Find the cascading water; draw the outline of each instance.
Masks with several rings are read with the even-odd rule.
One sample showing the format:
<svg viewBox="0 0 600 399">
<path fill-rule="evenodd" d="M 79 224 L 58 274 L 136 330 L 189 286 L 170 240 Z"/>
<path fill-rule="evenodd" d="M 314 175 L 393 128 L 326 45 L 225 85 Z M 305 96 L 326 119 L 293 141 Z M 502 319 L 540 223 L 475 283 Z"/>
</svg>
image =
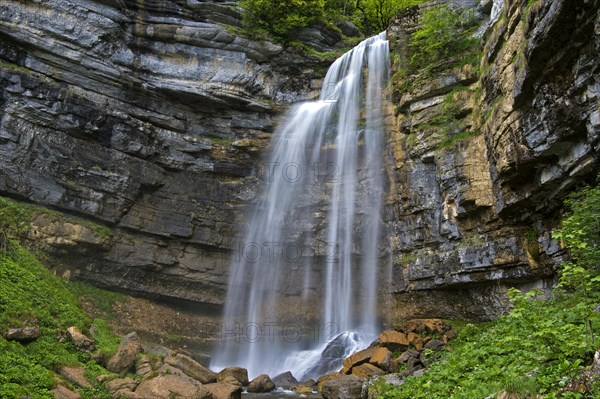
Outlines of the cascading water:
<svg viewBox="0 0 600 399">
<path fill-rule="evenodd" d="M 311 378 L 340 367 L 344 357 L 370 343 L 377 333 L 377 283 L 383 189 L 383 159 L 385 97 L 389 76 L 389 49 L 386 32 L 364 41 L 335 61 L 327 73 L 319 100 L 298 105 L 292 109 L 283 125 L 274 135 L 269 160 L 265 164 L 265 187 L 252 216 L 243 242 L 236 249 L 236 257 L 231 267 L 222 336 L 230 339 L 216 347 L 212 367 L 239 366 L 247 368 L 251 377 L 264 372 L 272 376 L 289 369 L 298 379 Z M 301 278 L 300 290 L 294 293 L 303 306 L 320 319 L 319 328 L 309 327 L 307 331 L 320 331 L 319 340 L 301 340 L 303 334 L 287 321 L 279 303 L 289 297 L 290 274 Z"/>
<path fill-rule="evenodd" d="M 477 37 L 482 37 L 488 29 L 494 25 L 499 19 L 502 14 L 504 7 L 504 0 L 493 0 L 492 5 L 490 12 L 490 17 L 487 23 L 482 24 L 473 36 Z"/>
</svg>

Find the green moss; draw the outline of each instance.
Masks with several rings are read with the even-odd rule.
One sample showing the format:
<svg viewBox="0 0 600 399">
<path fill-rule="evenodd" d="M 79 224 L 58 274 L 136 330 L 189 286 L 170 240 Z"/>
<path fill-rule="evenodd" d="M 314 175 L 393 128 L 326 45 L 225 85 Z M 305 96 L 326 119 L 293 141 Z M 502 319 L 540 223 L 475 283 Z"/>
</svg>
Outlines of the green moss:
<svg viewBox="0 0 600 399">
<path fill-rule="evenodd" d="M 107 321 L 103 319 L 94 319 L 92 326 L 93 337 L 96 344 L 96 348 L 104 359 L 109 359 L 117 350 L 121 341 L 112 331 Z"/>
<path fill-rule="evenodd" d="M 3 231 L 6 236 L 13 238 L 19 238 L 23 237 L 29 232 L 30 226 L 30 222 L 40 215 L 44 215 L 54 221 L 63 220 L 89 228 L 95 235 L 101 238 L 107 239 L 112 236 L 112 230 L 108 227 L 93 222 L 88 220 L 75 217 L 66 217 L 61 213 L 43 207 L 20 202 L 4 197 L 0 197 L 0 231 Z"/>
<path fill-rule="evenodd" d="M 74 325 L 84 329 L 90 321 L 87 317 L 78 307 L 78 300 L 69 292 L 65 282 L 55 277 L 29 253 L 14 242 L 11 242 L 10 248 L 7 254 L 0 257 L 0 329 L 4 330 L 10 326 L 23 321 L 34 319 L 39 320 L 41 327 L 49 329 L 54 329 Z"/>
<path fill-rule="evenodd" d="M 462 142 L 467 140 L 480 134 L 478 131 L 464 131 L 459 133 L 454 134 L 440 142 L 437 147 L 439 150 L 451 147 L 457 143 Z"/>
<path fill-rule="evenodd" d="M 87 372 L 93 370 L 104 374 L 109 373 L 92 360 L 90 354 L 78 351 L 65 336 L 67 327 L 75 326 L 87 334 L 91 334 L 101 355 L 106 358 L 116 351 L 119 340 L 110 330 L 106 321 L 99 319 L 92 320 L 80 307 L 79 295 L 88 297 L 101 309 L 108 311 L 121 296 L 81 284 L 62 280 L 41 264 L 38 259 L 19 244 L 18 240 L 26 236 L 30 228 L 30 222 L 41 215 L 56 221 L 65 218 L 58 212 L 0 197 L 0 284 L 0 397 L 9 399 L 26 397 L 39 398 L 53 398 L 52 389 L 56 382 L 56 372 L 61 365 L 72 365 L 83 367 Z M 5 340 L 2 336 L 9 328 L 33 325 L 39 325 L 41 336 L 27 345 Z M 111 397 L 104 387 L 96 383 L 93 388 L 78 389 L 83 398 L 107 399 Z M 96 235 L 108 237 L 112 234 L 110 229 L 79 218 L 66 218 L 71 222 L 89 227 Z M 40 253 L 42 259 L 46 254 Z"/>
<path fill-rule="evenodd" d="M 33 72 L 29 69 L 25 67 L 16 64 L 10 63 L 0 59 L 0 68 L 3 69 L 9 69 L 14 71 L 23 73 L 28 74 L 32 74 Z"/>
<path fill-rule="evenodd" d="M 218 137 L 212 136 L 208 138 L 210 140 L 212 144 L 223 145 L 229 145 L 238 139 L 234 138 L 224 137 Z"/>
<path fill-rule="evenodd" d="M 418 258 L 416 255 L 412 254 L 402 254 L 398 256 L 398 257 L 394 259 L 393 264 L 397 266 L 404 266 L 411 263 L 414 263 Z"/>
<path fill-rule="evenodd" d="M 494 111 L 500 102 L 504 99 L 504 98 L 503 94 L 494 99 L 484 113 L 483 118 L 483 122 L 486 122 L 492 115 Z"/>
</svg>

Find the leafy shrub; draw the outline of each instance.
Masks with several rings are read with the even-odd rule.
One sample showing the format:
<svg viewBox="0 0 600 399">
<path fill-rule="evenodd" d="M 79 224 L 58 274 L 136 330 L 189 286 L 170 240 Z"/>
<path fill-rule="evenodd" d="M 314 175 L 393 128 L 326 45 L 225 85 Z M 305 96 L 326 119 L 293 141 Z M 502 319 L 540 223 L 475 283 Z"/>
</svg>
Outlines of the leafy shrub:
<svg viewBox="0 0 600 399">
<path fill-rule="evenodd" d="M 513 309 L 509 314 L 489 323 L 477 326 L 469 324 L 458 330 L 458 339 L 454 341 L 442 360 L 433 364 L 428 372 L 419 378 L 410 377 L 401 387 L 388 387 L 381 397 L 388 399 L 414 399 L 423 398 L 464 399 L 488 397 L 502 390 L 524 397 L 556 398 L 561 389 L 565 387 L 572 378 L 577 377 L 589 362 L 597 346 L 594 334 L 600 327 L 600 314 L 593 311 L 600 300 L 600 274 L 597 267 L 597 253 L 600 222 L 600 187 L 588 187 L 570 196 L 565 203 L 570 209 L 565 215 L 561 228 L 554 235 L 564 240 L 573 257 L 572 261 L 563 263 L 559 287 L 555 288 L 553 297 L 547 300 L 537 299 L 538 292 L 532 291 L 524 295 L 514 289 L 509 291 Z M 587 392 L 571 392 L 561 393 L 561 398 L 600 398 L 600 383 L 596 382 Z"/>
<path fill-rule="evenodd" d="M 69 289 L 69 284 L 55 276 L 15 241 L 11 241 L 9 249 L 6 253 L 0 252 L 0 398 L 7 399 L 28 397 L 45 399 L 54 397 L 51 391 L 55 383 L 55 372 L 61 365 L 78 365 L 90 370 L 107 372 L 92 361 L 88 353 L 79 352 L 69 340 L 65 340 L 65 330 L 70 326 L 77 326 L 85 332 L 92 323 L 96 332 L 94 336 L 98 349 L 103 353 L 113 353 L 118 343 L 118 339 L 110 330 L 105 321 L 99 320 L 92 322 L 79 306 L 78 300 Z M 41 336 L 33 342 L 26 344 L 5 340 L 1 334 L 10 327 L 29 324 L 34 322 L 39 324 Z M 98 385 L 81 391 L 84 398 L 111 398 L 105 388 Z"/>
<path fill-rule="evenodd" d="M 418 5 L 425 0 L 356 0 L 354 19 L 357 25 L 362 28 L 362 31 L 369 34 L 380 32 L 387 29 L 392 18 L 403 10 Z"/>
<path fill-rule="evenodd" d="M 402 10 L 422 3 L 425 0 L 290 0 L 286 1 L 278 0 L 242 0 L 239 5 L 246 11 L 243 15 L 243 24 L 246 34 L 256 39 L 266 39 L 270 34 L 277 40 L 287 43 L 293 42 L 294 34 L 300 29 L 318 23 L 331 25 L 335 22 L 345 20 L 354 22 L 364 34 L 369 35 L 387 29 L 390 20 Z"/>
<path fill-rule="evenodd" d="M 565 204 L 569 210 L 565 214 L 561 223 L 561 228 L 554 232 L 553 237 L 562 240 L 564 244 L 568 249 L 572 261 L 581 267 L 592 270 L 596 273 L 600 273 L 600 186 L 592 187 L 588 186 L 577 192 L 571 195 L 566 199 Z"/>
<path fill-rule="evenodd" d="M 325 0 L 242 0 L 240 5 L 245 11 L 243 18 L 244 28 L 249 35 L 256 38 L 263 38 L 267 32 L 286 42 L 290 41 L 294 33 L 299 29 L 307 26 L 311 23 L 320 19 L 324 16 Z"/>
<path fill-rule="evenodd" d="M 421 27 L 412 34 L 410 43 L 411 53 L 410 66 L 413 71 L 423 68 L 430 68 L 437 63 L 473 50 L 477 46 L 478 40 L 472 36 L 478 24 L 478 21 L 472 9 L 456 11 L 444 6 L 438 6 L 425 11 L 420 18 Z"/>
</svg>

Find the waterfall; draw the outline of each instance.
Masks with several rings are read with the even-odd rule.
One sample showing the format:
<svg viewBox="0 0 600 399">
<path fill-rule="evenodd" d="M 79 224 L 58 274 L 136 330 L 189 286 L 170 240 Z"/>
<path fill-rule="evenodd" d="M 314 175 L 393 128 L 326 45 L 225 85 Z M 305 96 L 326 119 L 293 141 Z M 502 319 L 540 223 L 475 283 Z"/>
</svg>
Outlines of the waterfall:
<svg viewBox="0 0 600 399">
<path fill-rule="evenodd" d="M 491 11 L 490 18 L 489 26 L 492 26 L 500 17 L 503 10 L 504 4 L 504 0 L 493 0 L 493 3 Z"/>
<path fill-rule="evenodd" d="M 264 188 L 251 215 L 244 239 L 236 246 L 229 279 L 221 341 L 215 350 L 211 367 L 216 370 L 228 366 L 241 366 L 247 368 L 251 377 L 264 372 L 272 376 L 289 370 L 299 379 L 311 378 L 341 367 L 342 359 L 352 352 L 365 347 L 375 338 L 378 329 L 377 310 L 377 281 L 382 229 L 384 119 L 385 99 L 389 77 L 389 47 L 383 32 L 362 42 L 334 62 L 327 72 L 319 100 L 300 104 L 291 109 L 284 122 L 274 134 L 262 177 Z M 318 323 L 307 321 L 292 312 L 311 315 Z"/>
<path fill-rule="evenodd" d="M 502 14 L 504 7 L 504 0 L 493 0 L 492 5 L 490 12 L 490 16 L 488 21 L 482 24 L 474 34 L 474 37 L 482 37 L 500 18 Z"/>
</svg>

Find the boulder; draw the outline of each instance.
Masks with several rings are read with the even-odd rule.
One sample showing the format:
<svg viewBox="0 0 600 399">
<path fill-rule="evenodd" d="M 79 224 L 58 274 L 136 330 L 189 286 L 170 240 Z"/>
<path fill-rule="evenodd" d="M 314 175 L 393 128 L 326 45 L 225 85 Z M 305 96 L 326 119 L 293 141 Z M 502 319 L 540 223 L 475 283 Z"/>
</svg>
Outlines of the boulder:
<svg viewBox="0 0 600 399">
<path fill-rule="evenodd" d="M 330 373 L 322 376 L 318 378 L 317 383 L 317 390 L 320 394 L 322 391 L 322 389 L 325 383 L 339 378 L 344 374 L 342 374 L 338 372 L 332 372 Z"/>
<path fill-rule="evenodd" d="M 404 382 L 404 377 L 399 373 L 391 373 L 393 374 L 388 374 L 381 377 L 380 378 L 384 381 L 386 385 L 401 386 Z"/>
<path fill-rule="evenodd" d="M 153 357 L 145 354 L 140 356 L 136 362 L 135 369 L 135 373 L 142 376 L 144 379 L 150 376 L 160 368 L 163 364 L 161 360 L 157 357 Z"/>
<path fill-rule="evenodd" d="M 123 338 L 117 351 L 109 360 L 107 364 L 107 369 L 115 373 L 123 373 L 132 369 L 135 363 L 136 357 L 142 350 L 142 345 L 140 340 L 136 333 L 132 332 Z"/>
<path fill-rule="evenodd" d="M 217 382 L 217 375 L 213 372 L 188 356 L 178 353 L 173 353 L 164 359 L 165 363 L 179 369 L 188 376 L 204 384 L 207 384 Z"/>
<path fill-rule="evenodd" d="M 138 382 L 132 378 L 128 377 L 126 378 L 119 378 L 109 381 L 106 385 L 107 390 L 113 395 L 113 397 L 119 398 L 122 396 L 129 397 L 136 396 L 133 392 L 137 386 Z"/>
<path fill-rule="evenodd" d="M 343 35 L 350 37 L 354 37 L 361 36 L 361 33 L 359 29 L 356 25 L 351 22 L 343 20 L 336 22 L 336 26 L 339 28 Z"/>
<path fill-rule="evenodd" d="M 360 351 L 353 354 L 344 360 L 343 364 L 342 373 L 345 374 L 350 374 L 352 368 L 361 364 L 369 362 L 371 357 L 377 348 L 375 347 L 371 347 Z"/>
<path fill-rule="evenodd" d="M 168 364 L 164 364 L 156 370 L 156 374 L 154 372 L 152 376 L 158 374 L 171 374 L 181 376 L 185 376 L 190 377 L 178 368 L 175 367 Z"/>
<path fill-rule="evenodd" d="M 240 367 L 229 367 L 220 371 L 217 375 L 217 382 L 223 382 L 226 377 L 231 377 L 240 382 L 244 386 L 248 385 L 249 381 L 247 369 Z"/>
<path fill-rule="evenodd" d="M 72 326 L 67 329 L 67 334 L 71 341 L 77 349 L 88 352 L 95 350 L 95 345 L 93 340 L 85 335 L 76 327 Z"/>
<path fill-rule="evenodd" d="M 252 380 L 249 384 L 247 390 L 248 392 L 255 393 L 269 392 L 275 389 L 275 385 L 267 374 L 261 374 Z"/>
<path fill-rule="evenodd" d="M 190 356 L 190 357 L 202 365 L 206 367 L 209 367 L 212 360 L 212 358 L 210 355 L 202 353 L 193 353 L 188 355 Z"/>
<path fill-rule="evenodd" d="M 142 381 L 134 392 L 140 397 L 146 399 L 166 399 L 175 398 L 206 399 L 212 399 L 212 395 L 210 391 L 199 382 L 185 375 L 163 374 L 155 377 Z"/>
<path fill-rule="evenodd" d="M 386 371 L 390 371 L 393 361 L 393 354 L 390 350 L 386 348 L 380 347 L 381 348 L 376 348 L 372 355 L 370 359 L 370 363 Z"/>
<path fill-rule="evenodd" d="M 402 351 L 408 349 L 410 343 L 406 334 L 398 331 L 392 330 L 386 330 L 379 335 L 380 346 L 384 347 L 392 351 Z"/>
<path fill-rule="evenodd" d="M 7 340 L 11 340 L 20 342 L 24 343 L 28 343 L 34 341 L 40 337 L 41 333 L 38 325 L 33 325 L 17 328 L 9 328 L 7 332 L 4 336 Z"/>
<path fill-rule="evenodd" d="M 427 371 L 427 369 L 419 369 L 415 371 L 412 374 L 413 377 L 419 377 L 426 373 Z"/>
<path fill-rule="evenodd" d="M 450 330 L 450 326 L 441 319 L 414 319 L 405 323 L 402 328 L 406 332 L 413 332 L 417 333 L 426 332 L 430 334 L 438 334 L 442 335 L 448 330 Z"/>
<path fill-rule="evenodd" d="M 312 387 L 307 385 L 298 385 L 290 387 L 290 390 L 297 393 L 304 394 L 312 393 L 313 391 Z"/>
<path fill-rule="evenodd" d="M 404 352 L 399 356 L 395 359 L 398 363 L 405 363 L 412 357 L 418 358 L 420 356 L 420 352 L 413 350 L 409 350 Z"/>
<path fill-rule="evenodd" d="M 298 386 L 299 382 L 292 374 L 292 373 L 288 371 L 289 372 L 282 373 L 272 378 L 273 383 L 278 387 L 280 387 L 284 389 L 289 389 L 294 386 Z"/>
<path fill-rule="evenodd" d="M 444 348 L 445 345 L 443 341 L 435 339 L 434 339 L 425 344 L 425 349 L 430 349 L 434 351 L 438 351 Z"/>
<path fill-rule="evenodd" d="M 338 378 L 333 379 L 324 383 L 321 389 L 321 394 L 324 399 L 360 399 L 362 396 L 362 390 L 363 380 L 354 375 L 343 375 Z"/>
<path fill-rule="evenodd" d="M 446 332 L 443 337 L 445 342 L 447 342 L 451 340 L 456 338 L 457 334 L 454 330 L 450 330 Z"/>
<path fill-rule="evenodd" d="M 235 378 L 232 376 L 226 376 L 221 379 L 219 380 L 220 379 L 216 380 L 220 383 L 223 383 L 233 385 L 240 387 L 243 387 L 243 384 Z"/>
<path fill-rule="evenodd" d="M 71 382 L 83 388 L 92 388 L 92 384 L 89 382 L 85 376 L 85 372 L 83 368 L 77 367 L 71 367 L 65 366 L 60 368 L 59 373 Z"/>
<path fill-rule="evenodd" d="M 305 394 L 314 392 L 317 388 L 317 383 L 315 380 L 309 379 L 298 385 L 291 387 L 291 390 L 298 393 Z"/>
<path fill-rule="evenodd" d="M 424 345 L 424 341 L 422 336 L 418 334 L 411 332 L 406 335 L 411 346 L 412 345 L 415 349 L 419 350 L 423 349 Z"/>
<path fill-rule="evenodd" d="M 69 389 L 62 385 L 57 385 L 53 390 L 54 399 L 81 399 L 81 398 L 80 394 Z"/>
<path fill-rule="evenodd" d="M 204 386 L 212 395 L 213 399 L 241 399 L 242 389 L 240 385 L 235 385 L 224 383 L 213 383 L 209 384 L 205 384 Z"/>
<path fill-rule="evenodd" d="M 369 363 L 367 363 L 357 366 L 352 369 L 352 374 L 362 379 L 366 379 L 371 377 L 386 374 L 383 370 Z"/>
<path fill-rule="evenodd" d="M 423 368 L 423 364 L 422 364 L 421 360 L 416 358 L 410 357 L 406 364 L 407 364 L 407 370 L 411 372 L 411 373 L 416 370 Z"/>
</svg>

